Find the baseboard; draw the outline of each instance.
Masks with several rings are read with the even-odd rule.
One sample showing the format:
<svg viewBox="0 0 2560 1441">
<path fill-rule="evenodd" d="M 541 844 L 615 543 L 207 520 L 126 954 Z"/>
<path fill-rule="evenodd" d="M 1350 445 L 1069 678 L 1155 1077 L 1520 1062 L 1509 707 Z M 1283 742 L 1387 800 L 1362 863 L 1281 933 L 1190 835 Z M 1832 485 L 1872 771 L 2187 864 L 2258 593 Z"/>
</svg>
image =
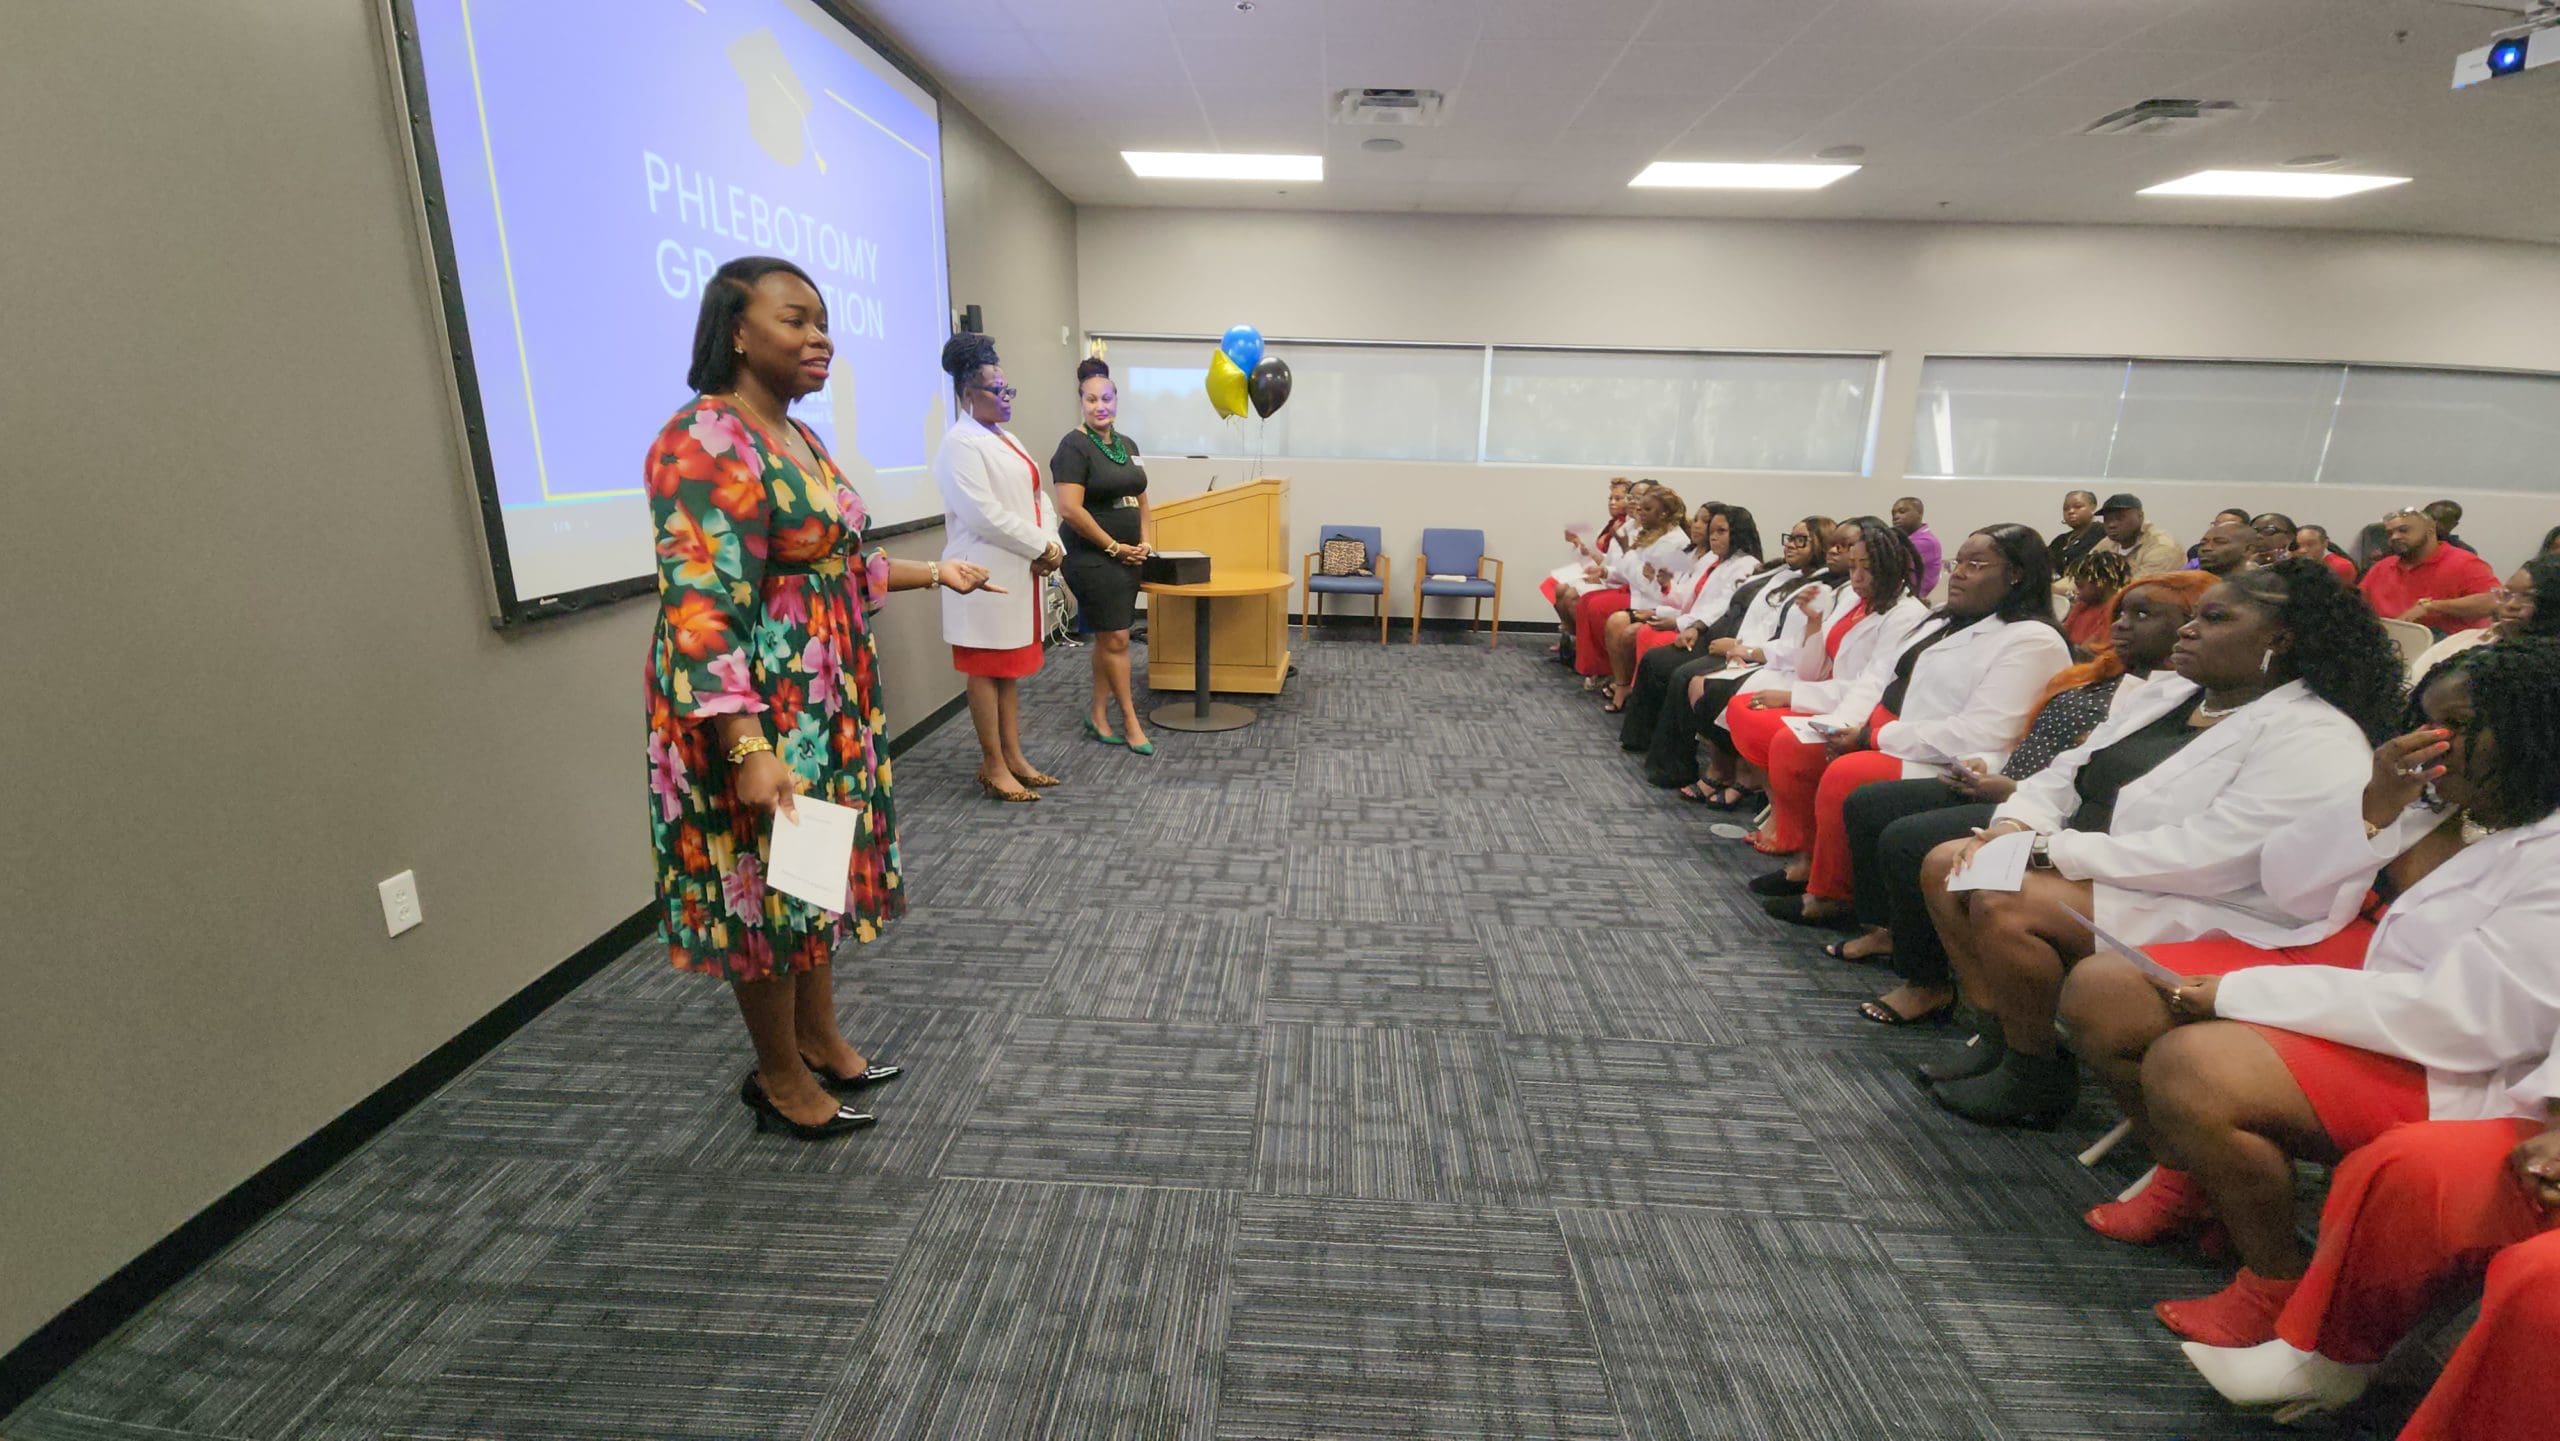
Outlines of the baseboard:
<svg viewBox="0 0 2560 1441">
<path fill-rule="evenodd" d="M 88 1350 L 310 1184 L 560 999 L 655 931 L 658 910 L 654 903 L 622 921 L 210 1205 L 77 1300 L 0 1358 L 0 1416 L 6 1416 Z"/>
<path fill-rule="evenodd" d="M 1314 622 L 1317 630 L 1367 628 L 1374 633 L 1378 623 L 1375 616 L 1328 612 Z M 1467 617 L 1430 616 L 1424 618 L 1422 628 L 1427 633 L 1474 630 L 1481 632 L 1490 629 L 1489 622 L 1471 622 Z M 1518 621 L 1507 618 L 1502 623 L 1503 634 L 1554 634 L 1560 629 L 1555 619 Z M 1412 617 L 1391 615 L 1388 620 L 1389 634 L 1411 634 Z M 1293 612 L 1288 619 L 1292 627 L 1300 625 L 1305 618 Z"/>
<path fill-rule="evenodd" d="M 946 701 L 925 717 L 889 739 L 884 753 L 892 760 L 900 756 L 966 710 L 966 694 L 964 690 Z"/>
</svg>

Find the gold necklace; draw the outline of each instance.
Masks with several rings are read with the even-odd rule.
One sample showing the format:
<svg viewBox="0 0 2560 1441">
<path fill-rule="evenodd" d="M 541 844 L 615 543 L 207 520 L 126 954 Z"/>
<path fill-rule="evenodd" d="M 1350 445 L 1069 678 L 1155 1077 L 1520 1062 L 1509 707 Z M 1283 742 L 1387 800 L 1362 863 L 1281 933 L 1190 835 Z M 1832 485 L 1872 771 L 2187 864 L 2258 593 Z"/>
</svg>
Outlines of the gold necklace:
<svg viewBox="0 0 2560 1441">
<path fill-rule="evenodd" d="M 806 442 L 799 437 L 786 412 L 779 428 L 767 420 L 734 387 L 727 397 L 777 440 L 789 457 L 804 470 L 815 470 L 815 456 L 809 453 Z"/>
</svg>

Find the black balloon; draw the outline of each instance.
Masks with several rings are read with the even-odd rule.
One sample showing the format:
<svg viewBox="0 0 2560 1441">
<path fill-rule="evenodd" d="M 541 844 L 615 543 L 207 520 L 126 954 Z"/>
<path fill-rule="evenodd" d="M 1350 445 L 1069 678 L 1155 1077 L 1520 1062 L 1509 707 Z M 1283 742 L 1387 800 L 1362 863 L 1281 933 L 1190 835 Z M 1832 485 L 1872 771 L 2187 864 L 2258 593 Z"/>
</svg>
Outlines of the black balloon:
<svg viewBox="0 0 2560 1441">
<path fill-rule="evenodd" d="M 1249 375 L 1247 386 L 1249 399 L 1258 416 L 1267 419 L 1285 404 L 1292 392 L 1292 376 L 1288 365 L 1277 357 L 1267 356 L 1255 365 Z"/>
</svg>

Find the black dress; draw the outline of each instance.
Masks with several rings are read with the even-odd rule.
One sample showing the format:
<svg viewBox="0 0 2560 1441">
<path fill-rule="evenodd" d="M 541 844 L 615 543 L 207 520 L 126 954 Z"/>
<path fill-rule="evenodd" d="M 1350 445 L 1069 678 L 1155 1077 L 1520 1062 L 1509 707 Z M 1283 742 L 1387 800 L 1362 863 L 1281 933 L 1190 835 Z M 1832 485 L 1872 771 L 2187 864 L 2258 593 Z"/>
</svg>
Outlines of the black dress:
<svg viewBox="0 0 2560 1441">
<path fill-rule="evenodd" d="M 1134 545 L 1144 540 L 1139 500 L 1148 483 L 1136 442 L 1122 433 L 1114 438 L 1127 449 L 1127 463 L 1114 461 L 1081 427 L 1062 438 L 1050 462 L 1054 483 L 1083 485 L 1085 508 L 1099 527 L 1121 545 Z M 1084 626 L 1094 632 L 1125 631 L 1133 625 L 1140 580 L 1139 569 L 1112 558 L 1072 526 L 1062 527 L 1063 562 L 1060 573 L 1077 600 Z"/>
</svg>

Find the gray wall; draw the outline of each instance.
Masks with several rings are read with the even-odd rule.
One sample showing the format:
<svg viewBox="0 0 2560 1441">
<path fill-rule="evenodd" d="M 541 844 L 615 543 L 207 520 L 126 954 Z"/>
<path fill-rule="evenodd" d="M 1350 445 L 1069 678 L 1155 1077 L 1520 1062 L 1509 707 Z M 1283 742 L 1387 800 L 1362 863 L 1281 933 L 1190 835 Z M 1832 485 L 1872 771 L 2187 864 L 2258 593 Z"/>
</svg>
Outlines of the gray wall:
<svg viewBox="0 0 2560 1441">
<path fill-rule="evenodd" d="M 2560 328 L 2517 296 L 2560 293 L 2560 247 L 2389 236 L 2249 230 L 1487 218 L 1085 208 L 1078 212 L 1081 314 L 1088 331 L 1214 335 L 1243 320 L 1276 337 L 1884 352 L 1888 358 L 1873 478 L 1651 470 L 1693 501 L 1716 497 L 1753 507 L 1765 530 L 1808 512 L 1881 511 L 1901 489 L 1918 489 L 1942 535 L 2009 518 L 2053 527 L 2063 486 L 2039 482 L 1901 482 L 1921 357 L 1932 352 L 2080 354 L 2412 363 L 2560 371 Z M 1569 520 L 1594 518 L 1608 469 L 1272 459 L 1265 469 L 1293 478 L 1293 531 L 1309 548 L 1321 523 L 1381 524 L 1399 565 L 1400 614 L 1412 609 L 1406 573 L 1424 525 L 1484 527 L 1490 552 L 1507 559 L 1506 617 L 1552 620 L 1535 583 L 1566 558 L 1558 531 Z M 2461 492 L 2416 475 L 2405 489 L 2144 484 L 2152 515 L 2189 541 L 2217 508 L 2243 500 L 2350 533 L 2392 501 L 2451 493 L 2472 512 L 2463 529 L 2498 565 L 2514 564 L 2560 515 L 2560 496 Z M 1152 457 L 1150 477 L 1167 497 L 1197 492 L 1220 464 Z M 1232 256 L 1253 256 L 1252 281 L 1240 282 Z"/>
<path fill-rule="evenodd" d="M 9 137 L 0 245 L 12 268 L 0 343 L 0 432 L 11 437 L 5 662 L 15 714 L 5 731 L 8 1003 L 0 1008 L 0 1349 L 9 1346 L 191 1215 L 645 903 L 650 893 L 640 751 L 645 602 L 495 635 L 397 137 L 374 8 L 367 0 L 276 0 L 225 6 L 86 0 L 15 8 L 0 56 L 0 127 Z M 1014 341 L 1016 374 L 1065 363 L 1057 329 L 1075 324 L 1072 209 L 977 123 L 956 114 L 947 128 L 954 289 Z M 894 723 L 903 727 L 956 692 L 930 599 L 892 601 L 883 638 Z M 374 882 L 407 867 L 418 871 L 427 924 L 394 941 L 384 938 Z M 1025 398 L 1026 435 L 1054 435 L 1073 420 L 1065 380 Z M 938 552 L 934 529 L 895 542 L 901 555 Z"/>
</svg>

